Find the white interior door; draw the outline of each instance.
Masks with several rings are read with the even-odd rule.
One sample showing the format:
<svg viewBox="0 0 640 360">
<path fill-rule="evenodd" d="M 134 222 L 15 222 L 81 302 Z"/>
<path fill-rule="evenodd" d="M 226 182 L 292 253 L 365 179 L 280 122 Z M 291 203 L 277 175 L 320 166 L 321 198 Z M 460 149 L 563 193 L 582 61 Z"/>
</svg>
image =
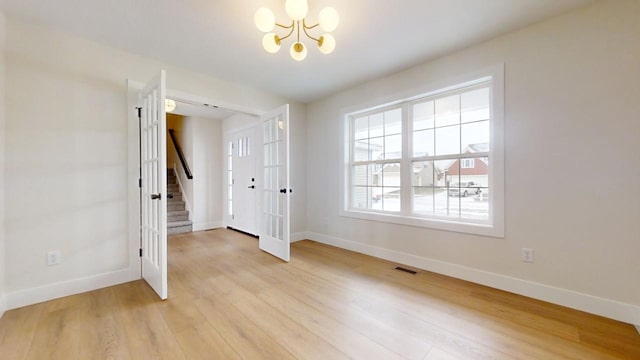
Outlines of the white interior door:
<svg viewBox="0 0 640 360">
<path fill-rule="evenodd" d="M 261 116 L 263 139 L 263 171 L 262 212 L 259 239 L 259 248 L 285 261 L 290 261 L 290 213 L 289 206 L 291 192 L 289 174 L 289 108 L 288 104 Z"/>
<path fill-rule="evenodd" d="M 141 211 L 141 226 L 142 276 L 163 300 L 167 298 L 168 291 L 167 286 L 167 203 L 166 152 L 165 71 L 161 70 L 160 74 L 150 81 L 140 93 L 141 115 Z"/>
<path fill-rule="evenodd" d="M 255 144 L 254 140 L 255 134 L 255 129 L 252 128 L 234 133 L 230 136 L 231 148 L 232 152 L 229 164 L 230 164 L 231 184 L 230 189 L 232 196 L 231 206 L 232 206 L 231 218 L 228 223 L 230 227 L 251 234 L 257 234 L 256 213 L 256 192 L 257 190 Z"/>
</svg>

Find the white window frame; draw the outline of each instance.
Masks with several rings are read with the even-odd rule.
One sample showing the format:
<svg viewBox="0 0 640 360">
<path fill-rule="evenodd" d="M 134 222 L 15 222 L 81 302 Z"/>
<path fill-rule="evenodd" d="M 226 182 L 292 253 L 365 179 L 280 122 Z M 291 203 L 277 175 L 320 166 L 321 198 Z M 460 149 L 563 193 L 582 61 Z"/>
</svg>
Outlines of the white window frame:
<svg viewBox="0 0 640 360">
<path fill-rule="evenodd" d="M 406 92 L 377 102 L 373 102 L 342 111 L 342 132 L 345 139 L 342 143 L 343 165 L 341 169 L 341 204 L 340 215 L 353 218 L 457 232 L 502 238 L 504 237 L 504 110 L 504 63 L 492 67 L 442 81 L 434 82 L 410 93 Z M 407 206 L 403 206 L 403 211 L 396 213 L 385 212 L 368 209 L 351 209 L 351 139 L 351 118 L 355 116 L 424 98 L 487 82 L 490 81 L 491 123 L 490 143 L 489 192 L 489 220 L 479 222 L 467 219 L 451 218 L 420 217 L 406 212 Z M 408 169 L 411 165 L 411 160 L 408 137 L 411 136 L 408 111 L 403 111 L 403 156 L 401 160 L 401 169 Z M 402 179 L 402 203 L 411 204 L 410 179 L 406 175 Z"/>
</svg>

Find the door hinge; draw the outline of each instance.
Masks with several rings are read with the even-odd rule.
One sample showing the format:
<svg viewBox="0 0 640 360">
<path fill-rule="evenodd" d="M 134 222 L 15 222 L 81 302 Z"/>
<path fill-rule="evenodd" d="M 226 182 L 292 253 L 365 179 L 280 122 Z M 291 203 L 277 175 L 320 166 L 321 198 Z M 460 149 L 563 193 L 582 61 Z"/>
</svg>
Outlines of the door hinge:
<svg viewBox="0 0 640 360">
<path fill-rule="evenodd" d="M 138 183 L 139 188 L 143 187 L 142 186 L 142 182 L 140 177 Z"/>
<path fill-rule="evenodd" d="M 137 111 L 138 118 L 140 119 L 141 117 L 141 113 L 142 107 L 136 107 Z"/>
<path fill-rule="evenodd" d="M 139 250 L 139 257 L 143 257 L 142 256 L 143 251 L 141 247 Z"/>
</svg>

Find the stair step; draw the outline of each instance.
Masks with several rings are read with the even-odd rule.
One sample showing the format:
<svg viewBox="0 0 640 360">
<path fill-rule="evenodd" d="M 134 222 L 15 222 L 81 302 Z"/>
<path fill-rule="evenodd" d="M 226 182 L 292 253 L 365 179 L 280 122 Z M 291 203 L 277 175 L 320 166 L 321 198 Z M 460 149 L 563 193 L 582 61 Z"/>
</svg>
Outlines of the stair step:
<svg viewBox="0 0 640 360">
<path fill-rule="evenodd" d="M 167 220 L 168 222 L 187 221 L 188 219 L 188 213 L 184 213 L 186 214 L 174 215 L 169 215 L 167 216 Z"/>
<path fill-rule="evenodd" d="M 167 222 L 167 227 L 169 228 L 174 227 L 178 227 L 188 225 L 192 225 L 192 221 L 187 220 L 185 221 L 181 221 Z"/>
<path fill-rule="evenodd" d="M 167 206 L 167 210 L 168 212 L 173 211 L 180 211 L 185 210 L 185 206 L 184 202 L 180 202 L 180 203 L 169 204 L 168 202 Z"/>
<path fill-rule="evenodd" d="M 175 192 L 168 190 L 168 194 L 170 194 L 174 197 L 170 198 L 168 196 L 168 201 L 174 200 L 175 201 L 182 201 L 182 194 L 178 192 Z"/>
</svg>

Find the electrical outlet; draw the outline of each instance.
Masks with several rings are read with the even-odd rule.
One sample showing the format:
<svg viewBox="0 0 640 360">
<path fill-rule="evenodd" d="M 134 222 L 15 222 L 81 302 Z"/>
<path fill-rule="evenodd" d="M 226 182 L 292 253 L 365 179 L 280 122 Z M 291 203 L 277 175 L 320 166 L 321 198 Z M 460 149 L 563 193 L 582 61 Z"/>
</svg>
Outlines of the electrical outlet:
<svg viewBox="0 0 640 360">
<path fill-rule="evenodd" d="M 50 266 L 59 264 L 61 260 L 61 254 L 60 250 L 52 250 L 54 251 L 49 251 L 47 254 L 47 265 Z"/>
<path fill-rule="evenodd" d="M 534 253 L 533 249 L 529 248 L 522 248 L 522 261 L 532 263 L 534 262 Z"/>
</svg>

